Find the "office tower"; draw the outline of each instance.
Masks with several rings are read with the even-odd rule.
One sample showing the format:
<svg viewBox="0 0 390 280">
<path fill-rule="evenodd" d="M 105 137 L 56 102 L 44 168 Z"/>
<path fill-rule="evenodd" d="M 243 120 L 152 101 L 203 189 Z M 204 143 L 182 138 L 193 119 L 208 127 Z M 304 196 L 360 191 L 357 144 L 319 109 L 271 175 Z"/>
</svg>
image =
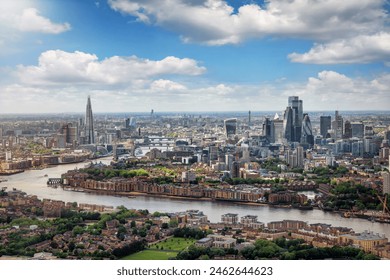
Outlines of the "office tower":
<svg viewBox="0 0 390 280">
<path fill-rule="evenodd" d="M 380 144 L 378 140 L 373 137 L 369 136 L 365 136 L 363 140 L 364 146 L 364 153 L 367 153 L 372 156 L 374 155 L 378 155 L 379 153 Z"/>
<path fill-rule="evenodd" d="M 284 137 L 288 142 L 290 142 L 294 141 L 294 137 L 293 132 L 294 134 L 293 119 L 293 111 L 291 107 L 287 107 L 284 113 L 283 123 Z"/>
<path fill-rule="evenodd" d="M 135 117 L 131 117 L 130 120 L 129 124 L 131 128 L 132 127 L 136 127 L 137 122 Z"/>
<path fill-rule="evenodd" d="M 230 169 L 231 178 L 240 178 L 240 163 L 237 161 L 233 161 L 231 171 Z"/>
<path fill-rule="evenodd" d="M 292 141 L 295 142 L 299 142 L 301 139 L 301 135 L 302 127 L 301 129 L 303 118 L 303 102 L 301 99 L 300 101 L 298 96 L 290 96 L 288 99 L 288 106 L 292 108 L 293 112 L 293 127 L 292 131 L 293 131 Z"/>
<path fill-rule="evenodd" d="M 136 119 L 133 117 L 129 118 L 126 118 L 125 121 L 125 127 L 126 129 L 135 128 L 136 126 Z"/>
<path fill-rule="evenodd" d="M 216 146 L 209 146 L 209 160 L 213 160 L 213 161 L 218 159 L 218 147 Z"/>
<path fill-rule="evenodd" d="M 335 166 L 336 163 L 335 158 L 332 154 L 328 154 L 328 156 L 327 154 L 325 158 L 326 164 L 327 166 L 331 166 L 331 167 Z"/>
<path fill-rule="evenodd" d="M 235 118 L 230 118 L 232 119 L 228 119 L 224 120 L 224 125 L 226 136 L 228 137 L 236 134 L 237 126 L 237 119 Z"/>
<path fill-rule="evenodd" d="M 78 127 L 73 125 L 72 123 L 68 123 L 61 126 L 60 133 L 64 135 L 65 139 L 65 142 L 68 144 L 76 144 L 74 143 L 78 141 Z"/>
<path fill-rule="evenodd" d="M 390 173 L 387 172 L 383 174 L 383 192 L 384 196 L 386 194 L 390 194 Z"/>
<path fill-rule="evenodd" d="M 329 130 L 331 129 L 331 116 L 320 116 L 320 133 L 323 138 L 326 138 L 328 131 Z"/>
<path fill-rule="evenodd" d="M 248 148 L 249 147 L 243 147 L 242 150 L 242 160 L 245 161 L 250 161 L 250 152 Z"/>
<path fill-rule="evenodd" d="M 351 125 L 351 130 L 352 137 L 363 138 L 364 134 L 364 124 L 361 122 L 352 122 Z"/>
<path fill-rule="evenodd" d="M 225 157 L 225 165 L 227 170 L 231 170 L 232 168 L 232 164 L 234 160 L 234 156 L 230 154 L 226 154 Z"/>
<path fill-rule="evenodd" d="M 271 140 L 271 126 L 272 124 L 269 118 L 265 118 L 262 129 L 263 133 L 263 137 L 264 135 L 270 142 Z"/>
<path fill-rule="evenodd" d="M 273 143 L 282 143 L 283 141 L 284 130 L 283 127 L 283 120 L 280 119 L 278 114 L 276 113 L 273 120 L 271 122 L 270 142 Z"/>
<path fill-rule="evenodd" d="M 309 117 L 308 114 L 304 114 L 304 117 L 302 123 L 302 124 L 301 143 L 304 144 L 309 145 L 313 145 L 314 143 L 314 135 L 313 137 L 311 122 Z"/>
<path fill-rule="evenodd" d="M 372 126 L 370 126 L 366 125 L 365 127 L 364 125 L 364 136 L 367 137 L 367 136 L 369 137 L 374 135 L 374 131 Z"/>
<path fill-rule="evenodd" d="M 343 138 L 347 139 L 352 138 L 352 126 L 351 122 L 347 120 L 346 122 L 345 120 L 344 129 L 344 133 Z"/>
<path fill-rule="evenodd" d="M 126 118 L 125 121 L 125 127 L 126 129 L 130 128 L 130 118 Z"/>
<path fill-rule="evenodd" d="M 382 159 L 387 159 L 389 157 L 390 153 L 390 148 L 388 147 L 382 147 L 380 150 L 379 157 Z"/>
<path fill-rule="evenodd" d="M 300 142 L 301 138 L 302 127 L 303 115 L 303 101 L 299 100 L 298 96 L 290 96 L 288 100 L 288 106 L 284 113 L 284 137 L 290 142 Z"/>
<path fill-rule="evenodd" d="M 389 141 L 390 139 L 390 130 L 387 130 L 384 135 L 384 139 Z"/>
<path fill-rule="evenodd" d="M 66 147 L 66 143 L 65 136 L 64 134 L 58 134 L 55 136 L 54 147 L 59 148 L 64 148 Z"/>
<path fill-rule="evenodd" d="M 351 148 L 352 156 L 361 157 L 363 157 L 364 149 L 364 142 L 362 141 L 356 141 L 358 142 L 353 142 Z"/>
<path fill-rule="evenodd" d="M 340 116 L 338 111 L 335 111 L 335 119 L 332 123 L 332 128 L 334 131 L 335 135 L 335 139 L 341 139 L 343 134 L 343 119 L 341 115 Z"/>
<path fill-rule="evenodd" d="M 95 143 L 94 134 L 94 126 L 92 109 L 91 104 L 90 96 L 88 96 L 88 99 L 86 108 L 85 127 L 85 143 L 88 144 L 93 144 Z"/>
<path fill-rule="evenodd" d="M 251 111 L 249 111 L 248 114 L 248 126 L 251 126 Z"/>
</svg>

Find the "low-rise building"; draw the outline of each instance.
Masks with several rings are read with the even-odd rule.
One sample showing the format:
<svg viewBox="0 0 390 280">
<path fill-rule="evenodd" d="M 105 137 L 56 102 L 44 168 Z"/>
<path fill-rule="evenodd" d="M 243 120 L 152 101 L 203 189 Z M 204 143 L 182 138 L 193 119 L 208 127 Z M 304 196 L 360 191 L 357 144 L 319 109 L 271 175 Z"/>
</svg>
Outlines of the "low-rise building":
<svg viewBox="0 0 390 280">
<path fill-rule="evenodd" d="M 221 222 L 225 224 L 237 224 L 238 222 L 238 214 L 228 213 L 221 216 Z"/>
<path fill-rule="evenodd" d="M 339 243 L 344 246 L 347 245 L 352 245 L 357 247 L 360 248 L 366 252 L 374 252 L 375 248 L 375 247 L 386 244 L 388 240 L 384 235 L 380 235 L 380 234 L 367 231 L 362 232 L 364 233 L 356 234 L 352 234 L 340 235 L 339 238 Z"/>
<path fill-rule="evenodd" d="M 203 247 L 211 247 L 213 243 L 213 239 L 208 237 L 204 238 L 203 238 L 199 240 L 195 243 L 196 246 Z"/>
</svg>

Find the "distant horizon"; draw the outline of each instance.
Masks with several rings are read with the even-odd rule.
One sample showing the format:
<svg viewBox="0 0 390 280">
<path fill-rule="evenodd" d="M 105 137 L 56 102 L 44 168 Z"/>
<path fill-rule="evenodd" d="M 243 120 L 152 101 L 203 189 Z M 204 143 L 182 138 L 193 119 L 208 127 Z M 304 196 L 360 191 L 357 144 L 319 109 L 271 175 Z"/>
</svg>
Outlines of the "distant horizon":
<svg viewBox="0 0 390 280">
<path fill-rule="evenodd" d="M 244 114 L 248 114 L 249 110 L 240 111 L 236 111 L 232 110 L 233 111 L 154 111 L 153 115 L 164 114 L 196 114 L 200 113 L 217 114 L 235 113 Z M 74 114 L 79 115 L 85 115 L 85 112 L 47 112 L 41 113 L 33 112 L 31 113 L 0 113 L 0 117 L 3 116 L 19 116 L 38 115 L 70 115 Z M 369 112 L 378 113 L 390 113 L 390 109 L 388 110 L 343 110 L 337 109 L 339 110 L 304 110 L 303 113 L 335 113 L 335 111 L 350 113 L 354 112 L 361 113 L 371 113 Z M 122 111 L 124 112 L 118 112 L 109 111 L 105 112 L 93 112 L 93 115 L 116 114 L 138 114 L 151 115 L 151 111 L 143 111 L 135 112 L 137 111 L 128 112 Z M 251 114 L 256 113 L 275 113 L 282 112 L 285 110 L 250 110 Z"/>
</svg>

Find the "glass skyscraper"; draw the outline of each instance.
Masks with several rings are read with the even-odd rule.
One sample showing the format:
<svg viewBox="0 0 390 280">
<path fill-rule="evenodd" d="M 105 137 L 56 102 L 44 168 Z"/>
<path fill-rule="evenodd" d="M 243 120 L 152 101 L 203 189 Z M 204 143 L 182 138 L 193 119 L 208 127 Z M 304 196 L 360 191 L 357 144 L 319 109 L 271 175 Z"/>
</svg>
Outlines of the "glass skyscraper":
<svg viewBox="0 0 390 280">
<path fill-rule="evenodd" d="M 320 133 L 324 139 L 326 136 L 328 132 L 331 128 L 331 116 L 320 116 Z"/>
<path fill-rule="evenodd" d="M 290 142 L 300 142 L 301 140 L 302 125 L 303 117 L 303 101 L 297 96 L 290 96 L 288 99 L 288 106 L 285 111 L 284 116 L 284 137 Z"/>
<path fill-rule="evenodd" d="M 87 104 L 86 108 L 85 125 L 85 144 L 95 144 L 94 129 L 93 115 L 92 110 L 90 96 L 88 96 Z"/>
</svg>

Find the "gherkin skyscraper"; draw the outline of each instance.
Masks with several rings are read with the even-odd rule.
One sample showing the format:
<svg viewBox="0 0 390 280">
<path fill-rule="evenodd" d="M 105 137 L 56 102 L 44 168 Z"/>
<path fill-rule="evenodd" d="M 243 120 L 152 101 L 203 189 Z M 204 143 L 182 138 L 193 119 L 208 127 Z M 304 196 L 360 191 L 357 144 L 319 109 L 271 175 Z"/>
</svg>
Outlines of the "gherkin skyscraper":
<svg viewBox="0 0 390 280">
<path fill-rule="evenodd" d="M 92 109 L 91 104 L 90 96 L 88 96 L 87 104 L 86 108 L 85 125 L 85 130 L 86 144 L 93 144 L 95 143 L 94 134 L 94 126 Z"/>
<path fill-rule="evenodd" d="M 312 145 L 314 144 L 314 137 L 312 131 L 312 127 L 310 119 L 308 115 L 307 113 L 303 114 L 302 128 L 301 137 L 301 144 L 305 144 Z"/>
</svg>

